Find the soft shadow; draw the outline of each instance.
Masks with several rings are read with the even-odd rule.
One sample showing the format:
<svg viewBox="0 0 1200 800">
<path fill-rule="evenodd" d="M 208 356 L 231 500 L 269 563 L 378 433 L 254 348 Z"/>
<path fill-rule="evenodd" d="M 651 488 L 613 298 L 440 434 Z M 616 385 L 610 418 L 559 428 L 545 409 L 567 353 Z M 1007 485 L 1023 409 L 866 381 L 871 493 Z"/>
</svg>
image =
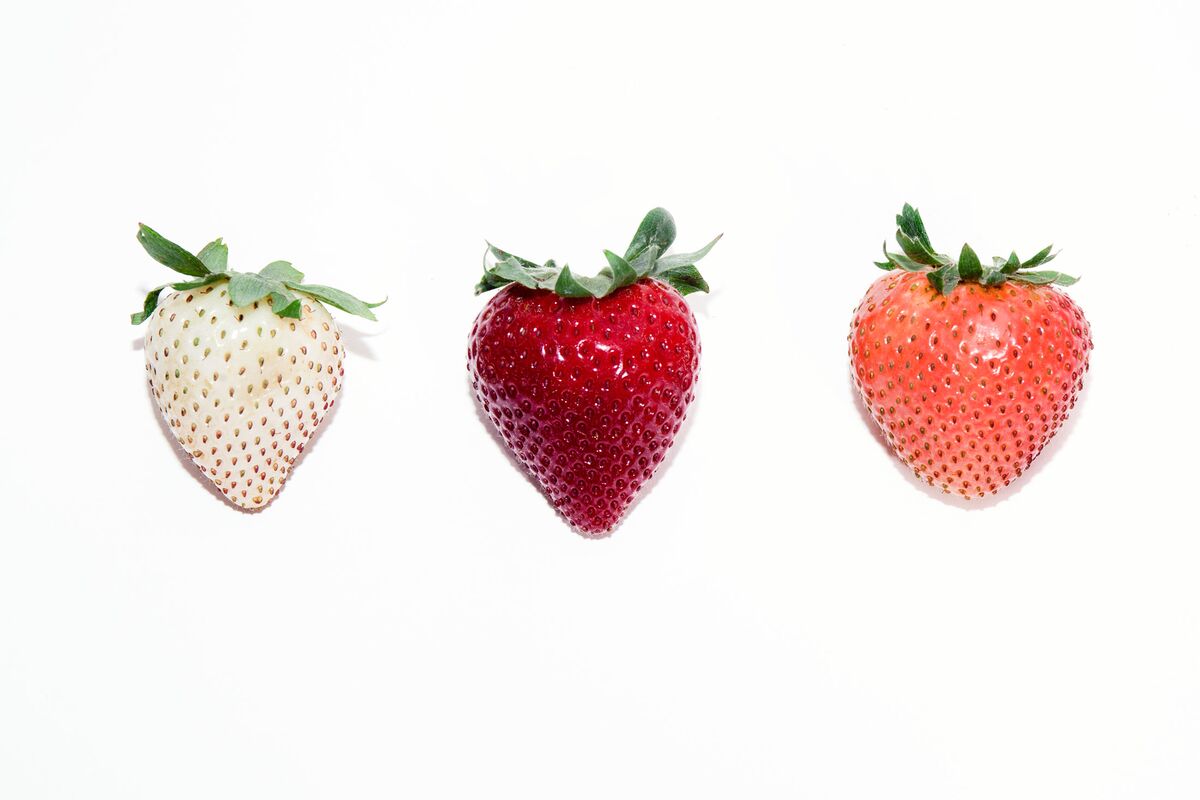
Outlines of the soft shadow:
<svg viewBox="0 0 1200 800">
<path fill-rule="evenodd" d="M 255 513 L 239 507 L 232 503 L 205 475 L 199 466 L 195 464 L 171 431 L 155 400 L 152 390 L 147 383 L 145 394 L 150 406 L 151 412 L 178 463 L 187 473 L 203 487 L 205 491 L 226 506 L 231 507 L 243 513 Z"/>
<path fill-rule="evenodd" d="M 694 423 L 699 404 L 698 394 L 691 407 L 685 410 L 685 419 L 666 453 L 649 480 L 640 489 L 628 507 L 620 523 L 613 529 L 613 533 L 624 525 L 625 521 L 657 485 L 677 456 L 685 439 Z"/>
<path fill-rule="evenodd" d="M 301 464 L 316 447 L 342 406 L 341 398 L 346 390 L 342 389 L 336 393 L 329 409 L 309 438 L 304 448 L 293 464 L 289 473 L 289 478 L 276 493 L 276 500 L 290 483 L 290 478 Z"/>
<path fill-rule="evenodd" d="M 687 300 L 689 306 L 696 317 L 708 317 L 710 312 L 710 306 L 715 302 L 719 300 L 722 294 L 722 290 L 712 290 L 709 292 L 697 292 L 688 296 Z"/>
<path fill-rule="evenodd" d="M 338 326 L 348 351 L 357 357 L 361 357 L 373 361 L 379 361 L 370 345 L 369 340 L 380 334 L 378 333 L 366 334 L 358 330 L 345 326 Z"/>
<path fill-rule="evenodd" d="M 570 526 L 573 531 L 585 538 L 590 538 L 579 531 L 551 504 L 544 491 L 534 475 L 525 467 L 510 449 L 493 422 L 484 411 L 475 393 L 469 372 L 466 377 L 466 387 L 478 420 L 485 429 L 498 449 L 515 469 L 523 476 L 561 520 Z"/>
<path fill-rule="evenodd" d="M 1008 485 L 982 498 L 968 499 L 956 494 L 948 493 L 918 477 L 911 467 L 897 456 L 862 400 L 854 383 L 854 375 L 847 373 L 848 386 L 860 417 L 871 432 L 876 441 L 886 452 L 891 462 L 909 483 L 929 496 L 947 505 L 967 511 L 985 510 L 1006 501 L 1020 492 L 1028 481 L 1038 474 L 1064 444 L 1071 434 L 1080 417 L 1090 388 L 1090 383 L 1085 382 L 1083 390 L 1079 394 L 1067 420 L 1026 470 Z"/>
</svg>

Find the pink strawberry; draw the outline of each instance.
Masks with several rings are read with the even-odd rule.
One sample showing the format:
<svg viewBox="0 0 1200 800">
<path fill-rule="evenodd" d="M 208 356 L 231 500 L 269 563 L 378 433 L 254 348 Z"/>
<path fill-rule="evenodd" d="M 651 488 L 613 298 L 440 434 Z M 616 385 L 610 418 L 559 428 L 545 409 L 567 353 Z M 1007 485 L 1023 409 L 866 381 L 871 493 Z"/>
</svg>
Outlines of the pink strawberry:
<svg viewBox="0 0 1200 800">
<path fill-rule="evenodd" d="M 889 253 L 876 265 L 889 272 L 871 286 L 854 315 L 849 338 L 851 366 L 860 397 L 897 454 L 927 484 L 969 498 L 996 492 L 1022 474 L 1064 424 L 1082 388 L 1092 346 L 1091 330 L 1080 308 L 1054 285 L 1069 286 L 1077 280 L 1054 270 L 1033 271 L 1054 258 L 1049 246 L 1024 262 L 1014 253 L 984 266 L 967 244 L 956 261 L 934 251 L 918 211 L 906 204 L 898 218 L 897 238 L 904 253 Z"/>
</svg>

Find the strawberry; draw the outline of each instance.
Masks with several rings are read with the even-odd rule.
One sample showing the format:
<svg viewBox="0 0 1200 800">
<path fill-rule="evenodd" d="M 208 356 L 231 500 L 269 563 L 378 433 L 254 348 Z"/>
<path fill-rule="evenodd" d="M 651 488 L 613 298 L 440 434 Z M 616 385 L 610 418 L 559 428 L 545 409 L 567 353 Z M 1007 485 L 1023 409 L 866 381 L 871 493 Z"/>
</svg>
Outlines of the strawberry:
<svg viewBox="0 0 1200 800">
<path fill-rule="evenodd" d="M 919 213 L 906 203 L 898 219 L 897 239 L 904 253 L 889 253 L 876 265 L 889 272 L 872 284 L 854 315 L 849 337 L 851 366 L 858 393 L 895 452 L 928 484 L 967 498 L 994 493 L 1023 473 L 1065 422 L 1082 388 L 1092 344 L 1090 328 L 1080 308 L 1054 285 L 1069 286 L 1077 280 L 1054 270 L 1032 270 L 1055 258 L 1049 246 L 1024 262 L 1014 253 L 984 266 L 969 245 L 964 244 L 957 262 L 934 251 Z"/>
<path fill-rule="evenodd" d="M 694 253 L 663 255 L 676 236 L 672 215 L 658 207 L 647 214 L 623 257 L 605 250 L 608 265 L 595 278 L 580 277 L 548 260 L 543 267 L 489 245 L 490 263 L 475 293 L 500 289 L 476 318 L 469 340 L 468 366 L 476 399 L 516 458 L 535 478 L 554 507 L 583 535 L 595 537 L 608 535 L 659 466 L 684 421 L 698 376 L 700 347 L 695 320 L 683 296 L 709 288 L 695 266 L 721 237 Z"/>
<path fill-rule="evenodd" d="M 158 287 L 146 295 L 143 310 L 130 316 L 134 325 L 150 320 L 145 339 L 146 368 L 150 388 L 169 429 L 202 472 L 233 504 L 244 509 L 264 508 L 276 496 L 304 448 L 331 407 L 342 385 L 344 348 L 338 326 L 321 302 L 374 321 L 370 305 L 338 289 L 303 283 L 304 276 L 285 261 L 272 262 L 256 274 L 229 271 L 227 246 L 218 238 L 193 255 L 142 224 L 137 239 L 153 258 L 190 279 Z M 168 286 L 175 291 L 159 299 Z"/>
</svg>

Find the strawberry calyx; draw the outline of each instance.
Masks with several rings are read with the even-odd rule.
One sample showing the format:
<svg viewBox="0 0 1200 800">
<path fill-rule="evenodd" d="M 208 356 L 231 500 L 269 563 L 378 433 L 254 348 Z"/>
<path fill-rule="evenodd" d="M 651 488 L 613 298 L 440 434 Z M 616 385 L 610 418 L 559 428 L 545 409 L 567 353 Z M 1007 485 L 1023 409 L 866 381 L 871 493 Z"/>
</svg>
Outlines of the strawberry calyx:
<svg viewBox="0 0 1200 800">
<path fill-rule="evenodd" d="M 514 283 L 534 289 L 550 290 L 563 297 L 580 298 L 602 298 L 643 278 L 650 278 L 665 282 L 684 295 L 698 291 L 709 292 L 709 286 L 695 266 L 723 236 L 718 236 L 701 249 L 692 253 L 665 254 L 676 237 L 676 226 L 672 215 L 663 208 L 655 208 L 645 215 L 623 257 L 605 249 L 604 254 L 608 263 L 594 278 L 573 274 L 568 265 L 558 266 L 553 259 L 541 265 L 502 250 L 489 243 L 484 255 L 484 275 L 475 288 L 476 295 Z"/>
<path fill-rule="evenodd" d="M 873 263 L 883 270 L 900 270 L 925 273 L 930 283 L 940 294 L 949 295 L 961 282 L 972 282 L 990 287 L 999 286 L 1010 280 L 1035 285 L 1052 284 L 1069 287 L 1079 279 L 1054 270 L 1032 270 L 1053 260 L 1058 253 L 1052 253 L 1052 245 L 1046 247 L 1030 258 L 1022 261 L 1013 250 L 1007 258 L 993 257 L 990 265 L 984 265 L 971 247 L 965 242 L 957 261 L 934 250 L 918 210 L 906 203 L 896 218 L 897 226 L 896 237 L 903 253 L 888 252 L 886 240 L 883 246 L 885 261 Z"/>
<path fill-rule="evenodd" d="M 386 300 L 375 303 L 365 302 L 341 290 L 326 286 L 304 283 L 304 275 L 285 260 L 272 262 L 257 273 L 240 273 L 228 269 L 228 248 L 220 238 L 208 243 L 195 255 L 165 238 L 146 225 L 139 224 L 137 239 L 150 256 L 160 263 L 193 280 L 164 284 L 150 291 L 145 299 L 142 311 L 131 314 L 131 324 L 139 325 L 152 315 L 157 306 L 161 293 L 169 287 L 178 291 L 185 291 L 228 280 L 228 296 L 236 307 L 245 307 L 268 297 L 273 312 L 280 317 L 297 319 L 301 318 L 302 302 L 298 293 L 369 320 L 377 320 L 371 309 L 382 305 Z"/>
</svg>

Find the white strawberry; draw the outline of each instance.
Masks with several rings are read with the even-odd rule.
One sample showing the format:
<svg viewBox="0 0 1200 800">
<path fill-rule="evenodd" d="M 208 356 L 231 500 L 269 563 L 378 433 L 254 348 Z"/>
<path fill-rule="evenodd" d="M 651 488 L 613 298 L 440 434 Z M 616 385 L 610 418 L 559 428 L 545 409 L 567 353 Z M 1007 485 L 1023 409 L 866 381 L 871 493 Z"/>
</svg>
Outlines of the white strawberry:
<svg viewBox="0 0 1200 800">
<path fill-rule="evenodd" d="M 245 509 L 264 508 L 276 496 L 304 448 L 331 407 L 342 385 L 344 349 L 337 324 L 320 301 L 374 321 L 373 305 L 330 287 L 302 283 L 305 276 L 284 261 L 273 262 L 256 274 L 228 271 L 228 248 L 219 238 L 193 255 L 142 224 L 137 238 L 152 258 L 193 280 L 161 286 L 147 294 L 143 311 L 132 315 L 134 325 L 150 320 L 144 342 L 148 381 L 160 411 L 177 440 L 209 480 L 234 504 Z M 160 295 L 169 286 L 175 290 L 160 301 Z"/>
</svg>

